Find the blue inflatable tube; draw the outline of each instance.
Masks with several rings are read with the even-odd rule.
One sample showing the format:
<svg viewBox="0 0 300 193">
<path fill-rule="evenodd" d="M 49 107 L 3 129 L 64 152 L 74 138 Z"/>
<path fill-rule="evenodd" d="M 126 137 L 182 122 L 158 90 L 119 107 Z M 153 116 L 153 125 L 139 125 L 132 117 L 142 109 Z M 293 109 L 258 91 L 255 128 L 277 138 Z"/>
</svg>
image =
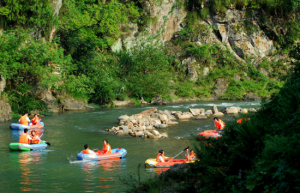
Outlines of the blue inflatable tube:
<svg viewBox="0 0 300 193">
<path fill-rule="evenodd" d="M 106 160 L 121 159 L 125 157 L 127 153 L 127 151 L 123 148 L 114 148 L 116 149 L 112 149 L 112 153 L 99 155 L 97 154 L 84 154 L 81 152 L 77 154 L 77 159 L 80 160 L 90 160 L 95 161 Z"/>
<path fill-rule="evenodd" d="M 12 123 L 10 127 L 11 129 L 16 130 L 32 129 L 36 129 L 45 127 L 44 126 L 44 124 L 45 123 L 41 122 L 40 123 L 36 125 L 32 125 L 28 126 L 26 125 L 22 125 L 18 123 Z"/>
</svg>

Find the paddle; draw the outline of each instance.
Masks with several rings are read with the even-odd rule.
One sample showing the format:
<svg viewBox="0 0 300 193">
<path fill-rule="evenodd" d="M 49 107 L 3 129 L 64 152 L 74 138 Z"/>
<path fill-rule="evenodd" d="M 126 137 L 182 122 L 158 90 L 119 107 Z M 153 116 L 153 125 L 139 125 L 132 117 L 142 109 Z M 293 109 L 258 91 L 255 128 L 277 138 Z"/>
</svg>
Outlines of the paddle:
<svg viewBox="0 0 300 193">
<path fill-rule="evenodd" d="M 49 142 L 45 141 L 45 142 L 48 146 L 52 146 L 51 145 Z M 41 138 L 43 136 L 43 132 L 40 137 L 38 138 Z"/>
<path fill-rule="evenodd" d="M 166 162 L 168 162 L 170 161 L 179 155 L 187 149 L 189 149 L 189 146 L 187 147 L 176 155 Z"/>
</svg>

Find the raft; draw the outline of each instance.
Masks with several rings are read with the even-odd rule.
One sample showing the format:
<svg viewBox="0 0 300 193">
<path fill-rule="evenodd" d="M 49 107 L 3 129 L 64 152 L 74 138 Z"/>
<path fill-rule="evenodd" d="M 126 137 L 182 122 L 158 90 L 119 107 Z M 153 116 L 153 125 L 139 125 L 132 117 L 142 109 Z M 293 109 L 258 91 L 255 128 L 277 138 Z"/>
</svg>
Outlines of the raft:
<svg viewBox="0 0 300 193">
<path fill-rule="evenodd" d="M 171 159 L 172 158 L 166 158 L 166 162 L 157 162 L 156 159 L 152 158 L 145 160 L 145 167 L 160 168 L 169 168 L 177 164 L 190 163 L 194 163 L 195 161 L 196 160 L 192 161 L 188 161 L 185 159 L 173 159 L 169 162 L 167 161 Z"/>
<path fill-rule="evenodd" d="M 213 130 L 207 130 L 205 131 L 204 131 L 198 134 L 197 137 L 198 141 L 199 140 L 215 139 L 218 140 L 221 136 L 217 131 Z"/>
<path fill-rule="evenodd" d="M 100 155 L 96 153 L 96 155 L 88 154 L 82 154 L 82 152 L 78 153 L 77 155 L 77 159 L 80 160 L 90 160 L 94 161 L 107 160 L 121 159 L 125 157 L 127 153 L 127 151 L 125 149 L 121 148 L 114 148 L 116 149 L 111 149 L 112 153 L 106 154 L 100 154 Z"/>
<path fill-rule="evenodd" d="M 27 126 L 28 125 L 22 125 L 18 123 L 12 123 L 10 127 L 11 129 L 16 130 L 32 129 L 36 129 L 45 127 L 44 126 L 44 124 L 45 123 L 41 122 L 39 124 Z"/>
<path fill-rule="evenodd" d="M 13 151 L 30 151 L 39 150 L 46 149 L 47 147 L 47 145 L 45 141 L 41 141 L 41 143 L 39 144 L 31 144 L 15 143 L 10 143 L 9 148 Z"/>
</svg>

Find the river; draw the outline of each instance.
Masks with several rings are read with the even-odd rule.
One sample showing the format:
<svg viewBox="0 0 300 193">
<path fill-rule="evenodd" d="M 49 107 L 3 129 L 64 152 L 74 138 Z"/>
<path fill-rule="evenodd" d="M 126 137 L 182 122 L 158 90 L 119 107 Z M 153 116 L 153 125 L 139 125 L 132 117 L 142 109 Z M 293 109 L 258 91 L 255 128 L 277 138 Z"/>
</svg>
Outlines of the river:
<svg viewBox="0 0 300 193">
<path fill-rule="evenodd" d="M 52 144 L 47 150 L 27 152 L 11 152 L 8 147 L 10 143 L 18 141 L 19 133 L 21 132 L 9 129 L 9 125 L 18 120 L 14 120 L 4 123 L 0 123 L 0 133 L 2 141 L 0 145 L 0 192 L 19 192 L 23 191 L 60 192 L 124 192 L 127 188 L 118 178 L 133 175 L 137 177 L 138 164 L 141 163 L 140 174 L 142 180 L 157 174 L 162 170 L 151 168 L 145 168 L 143 164 L 147 158 L 155 158 L 160 149 L 165 150 L 165 155 L 170 157 L 175 155 L 189 145 L 191 146 L 196 142 L 195 137 L 199 132 L 209 129 L 213 129 L 213 118 L 211 117 L 205 120 L 199 120 L 179 121 L 178 125 L 168 127 L 160 132 L 165 132 L 169 134 L 169 139 L 150 139 L 136 138 L 128 136 L 117 136 L 109 134 L 104 130 L 117 125 L 117 117 L 124 114 L 131 115 L 154 107 L 161 110 L 175 110 L 188 111 L 189 108 L 205 108 L 205 110 L 211 109 L 212 105 L 217 105 L 219 110 L 225 107 L 236 106 L 247 108 L 260 106 L 260 102 L 256 101 L 213 101 L 208 102 L 202 102 L 184 103 L 165 106 L 146 106 L 115 108 L 111 109 L 107 108 L 91 111 L 83 112 L 66 112 L 50 117 L 42 117 L 46 127 L 38 132 L 43 134 L 42 139 L 47 141 Z M 91 149 L 103 147 L 103 139 L 107 139 L 113 149 L 119 147 L 125 148 L 128 152 L 125 159 L 114 161 L 86 162 L 76 161 L 76 154 L 83 150 L 83 144 L 88 143 Z M 222 118 L 225 122 L 235 117 L 229 115 Z M 177 158 L 184 158 L 182 154 Z"/>
</svg>

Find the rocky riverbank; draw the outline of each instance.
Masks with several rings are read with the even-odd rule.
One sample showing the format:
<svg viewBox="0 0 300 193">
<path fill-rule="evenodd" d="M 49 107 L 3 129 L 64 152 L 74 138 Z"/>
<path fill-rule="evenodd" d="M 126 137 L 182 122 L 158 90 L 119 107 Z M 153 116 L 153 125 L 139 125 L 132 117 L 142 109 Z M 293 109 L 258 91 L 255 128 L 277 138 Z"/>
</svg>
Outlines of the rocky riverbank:
<svg viewBox="0 0 300 193">
<path fill-rule="evenodd" d="M 252 108 L 228 107 L 224 108 L 219 111 L 217 106 L 213 105 L 210 111 L 203 108 L 195 109 L 189 108 L 189 111 L 185 112 L 179 111 L 159 110 L 154 108 L 140 112 L 142 113 L 131 115 L 132 116 L 124 115 L 118 117 L 119 125 L 106 130 L 110 133 L 114 133 L 116 135 L 129 135 L 134 137 L 153 138 L 155 139 L 168 138 L 168 133 L 160 133 L 158 130 L 166 128 L 166 127 L 178 124 L 176 120 L 187 119 L 199 119 L 197 120 L 206 119 L 210 116 L 219 117 L 223 116 L 226 114 L 236 114 L 240 113 L 244 114 L 257 112 L 258 109 Z"/>
</svg>

